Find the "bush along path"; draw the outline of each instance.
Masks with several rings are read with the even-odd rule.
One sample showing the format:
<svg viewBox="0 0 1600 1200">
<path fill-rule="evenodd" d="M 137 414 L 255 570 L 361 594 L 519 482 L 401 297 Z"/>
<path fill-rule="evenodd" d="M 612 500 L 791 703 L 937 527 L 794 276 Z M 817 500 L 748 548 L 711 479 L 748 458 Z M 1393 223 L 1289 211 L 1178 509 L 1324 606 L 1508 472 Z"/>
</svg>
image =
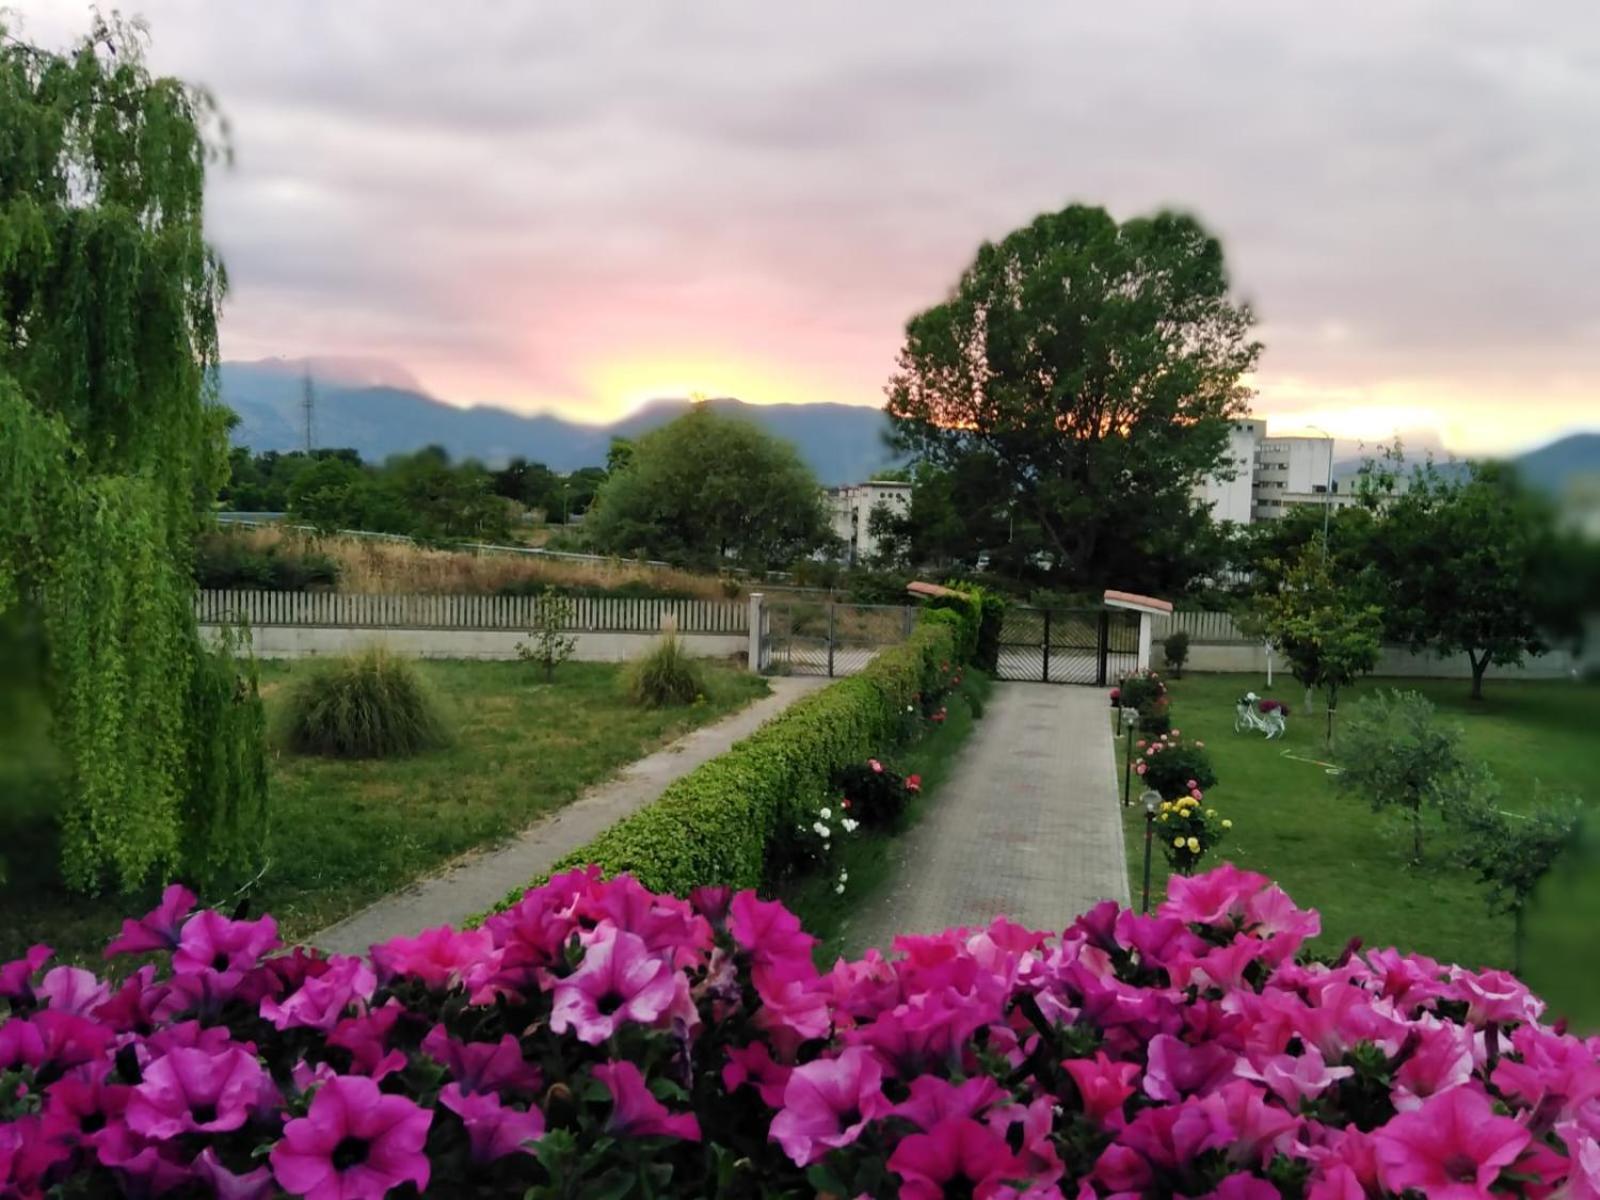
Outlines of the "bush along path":
<svg viewBox="0 0 1600 1200">
<path fill-rule="evenodd" d="M 873 905 L 864 906 L 847 924 L 841 941 L 848 950 L 888 949 L 896 933 L 928 933 L 955 925 L 984 925 L 1002 914 L 1037 928 L 1057 928 L 1101 899 L 1126 903 L 1129 895 L 1111 735 L 1106 725 L 1104 693 L 1095 689 L 1037 684 L 996 684 L 978 734 L 969 743 L 920 824 L 891 848 L 893 881 Z"/>
<path fill-rule="evenodd" d="M 653 802 L 675 782 L 716 757 L 828 681 L 795 677 L 771 679 L 771 694 L 719 722 L 694 731 L 623 769 L 617 776 L 541 820 L 501 848 L 467 856 L 441 874 L 426 878 L 331 926 L 309 940 L 318 947 L 335 953 L 361 953 L 374 943 L 446 923 L 460 923 L 496 904 L 511 888 L 519 892 L 529 879 L 548 872 L 554 864 L 619 820 Z"/>
</svg>

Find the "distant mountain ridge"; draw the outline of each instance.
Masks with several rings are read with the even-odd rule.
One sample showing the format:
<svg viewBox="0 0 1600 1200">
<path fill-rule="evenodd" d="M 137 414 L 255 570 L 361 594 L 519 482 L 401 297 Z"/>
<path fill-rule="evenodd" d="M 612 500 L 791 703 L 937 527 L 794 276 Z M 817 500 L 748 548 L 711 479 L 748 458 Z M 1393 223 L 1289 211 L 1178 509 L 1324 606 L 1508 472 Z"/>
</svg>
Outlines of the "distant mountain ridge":
<svg viewBox="0 0 1600 1200">
<path fill-rule="evenodd" d="M 241 418 L 232 440 L 255 451 L 300 449 L 305 443 L 301 403 L 304 377 L 309 369 L 314 385 L 313 444 L 323 447 L 354 447 L 369 461 L 438 444 L 457 458 L 475 458 L 497 466 L 518 455 L 563 472 L 603 463 L 612 436 L 637 437 L 683 414 L 693 401 L 662 398 L 609 425 L 589 425 L 549 415 L 525 415 L 490 406 L 459 408 L 430 395 L 407 369 L 384 359 L 345 357 L 224 362 L 220 369 L 221 397 Z M 897 461 L 883 439 L 890 424 L 880 409 L 832 403 L 753 405 L 729 397 L 704 401 L 717 411 L 738 415 L 793 443 L 823 484 L 834 485 L 863 481 Z M 1512 459 L 1530 483 L 1557 495 L 1582 476 L 1600 476 L 1600 433 L 1573 434 Z M 1361 457 L 1345 457 L 1335 462 L 1335 478 L 1348 479 L 1361 467 Z M 1428 446 L 1414 435 L 1404 444 Z M 1446 456 L 1435 454 L 1443 468 Z"/>
<path fill-rule="evenodd" d="M 660 399 L 615 422 L 597 427 L 549 415 L 524 415 L 491 406 L 460 408 L 426 394 L 408 371 L 377 359 L 312 359 L 308 366 L 314 389 L 312 444 L 322 447 L 354 447 L 369 461 L 440 444 L 455 458 L 475 458 L 499 466 L 517 455 L 562 471 L 603 464 L 612 437 L 636 437 L 671 421 L 695 403 L 685 399 Z M 823 484 L 834 485 L 862 481 L 895 461 L 883 438 L 890 425 L 881 410 L 835 403 L 755 405 L 727 397 L 703 401 L 712 409 L 747 419 L 793 444 Z M 302 399 L 307 360 L 270 359 L 254 362 L 225 362 L 220 366 L 220 398 L 241 418 L 232 440 L 255 451 L 301 449 L 305 442 Z"/>
</svg>

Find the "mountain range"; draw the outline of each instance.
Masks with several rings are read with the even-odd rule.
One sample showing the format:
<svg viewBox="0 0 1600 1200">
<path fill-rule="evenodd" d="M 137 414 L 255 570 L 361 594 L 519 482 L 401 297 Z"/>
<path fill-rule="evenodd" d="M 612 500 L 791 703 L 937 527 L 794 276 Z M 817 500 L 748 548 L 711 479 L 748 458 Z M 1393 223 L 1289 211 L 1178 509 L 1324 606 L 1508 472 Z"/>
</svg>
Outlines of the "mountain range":
<svg viewBox="0 0 1600 1200">
<path fill-rule="evenodd" d="M 301 449 L 305 443 L 303 397 L 306 374 L 313 380 L 312 438 L 316 447 L 355 447 L 369 461 L 438 444 L 457 459 L 474 458 L 496 467 L 518 455 L 562 472 L 603 463 L 612 437 L 635 437 L 666 424 L 698 402 L 682 399 L 658 399 L 610 425 L 590 425 L 545 414 L 529 416 L 490 406 L 460 407 L 428 395 L 403 368 L 375 359 L 270 359 L 252 362 L 224 362 L 220 369 L 220 397 L 240 418 L 232 440 L 255 451 Z M 729 397 L 700 401 L 717 411 L 741 416 L 793 444 L 824 485 L 860 482 L 896 460 L 884 439 L 889 423 L 880 409 L 833 403 L 752 405 Z"/>
<path fill-rule="evenodd" d="M 667 423 L 697 403 L 686 399 L 659 399 L 608 425 L 591 425 L 545 414 L 527 415 L 489 406 L 459 407 L 429 395 L 405 367 L 380 359 L 354 358 L 271 359 L 224 363 L 220 367 L 220 398 L 241 418 L 232 440 L 255 451 L 300 449 L 305 443 L 303 396 L 306 375 L 313 379 L 313 441 L 319 447 L 353 447 L 370 461 L 439 444 L 455 458 L 475 458 L 495 467 L 518 455 L 562 472 L 602 464 L 612 437 L 636 437 Z M 861 482 L 897 460 L 884 439 L 890 424 L 880 409 L 833 403 L 753 405 L 729 397 L 702 401 L 717 411 L 737 415 L 792 443 L 824 485 Z M 1529 482 L 1557 494 L 1578 477 L 1600 475 L 1600 432 L 1568 436 L 1512 459 Z M 1336 478 L 1348 478 L 1359 468 L 1362 459 L 1352 456 L 1335 463 Z M 1423 436 L 1405 438 L 1410 448 L 1434 449 Z"/>
</svg>

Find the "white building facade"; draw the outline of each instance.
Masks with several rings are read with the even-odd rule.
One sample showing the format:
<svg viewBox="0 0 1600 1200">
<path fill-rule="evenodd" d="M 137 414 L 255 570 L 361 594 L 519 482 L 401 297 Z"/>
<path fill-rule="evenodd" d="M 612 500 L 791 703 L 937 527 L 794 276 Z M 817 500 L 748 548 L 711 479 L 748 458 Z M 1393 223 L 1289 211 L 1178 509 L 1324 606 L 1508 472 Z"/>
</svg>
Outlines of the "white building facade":
<svg viewBox="0 0 1600 1200">
<path fill-rule="evenodd" d="M 1200 483 L 1195 495 L 1209 505 L 1215 520 L 1244 525 L 1259 521 L 1280 519 L 1296 506 L 1350 505 L 1355 496 L 1340 490 L 1338 481 L 1332 478 L 1334 443 L 1329 437 L 1270 437 L 1264 419 L 1244 418 L 1232 423 L 1224 469 Z"/>
<path fill-rule="evenodd" d="M 827 493 L 832 532 L 843 543 L 845 560 L 852 565 L 873 559 L 879 551 L 878 540 L 870 528 L 873 510 L 883 507 L 895 516 L 904 517 L 909 510 L 912 491 L 912 484 L 898 481 L 872 480 L 860 484 L 831 488 Z"/>
</svg>

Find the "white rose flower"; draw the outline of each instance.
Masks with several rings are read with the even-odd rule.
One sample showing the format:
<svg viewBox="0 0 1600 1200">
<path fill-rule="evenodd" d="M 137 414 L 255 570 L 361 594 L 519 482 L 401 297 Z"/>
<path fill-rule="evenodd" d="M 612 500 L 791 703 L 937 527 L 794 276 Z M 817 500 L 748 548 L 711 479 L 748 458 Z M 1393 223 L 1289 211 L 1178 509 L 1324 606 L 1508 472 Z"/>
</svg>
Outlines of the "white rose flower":
<svg viewBox="0 0 1600 1200">
<path fill-rule="evenodd" d="M 831 820 L 833 815 L 830 807 L 823 807 L 820 811 L 819 815 L 824 820 Z"/>
<path fill-rule="evenodd" d="M 844 818 L 841 823 L 846 832 L 853 833 L 859 826 L 860 823 L 850 818 Z"/>
<path fill-rule="evenodd" d="M 846 889 L 842 883 L 835 886 L 835 893 L 842 895 Z"/>
</svg>

